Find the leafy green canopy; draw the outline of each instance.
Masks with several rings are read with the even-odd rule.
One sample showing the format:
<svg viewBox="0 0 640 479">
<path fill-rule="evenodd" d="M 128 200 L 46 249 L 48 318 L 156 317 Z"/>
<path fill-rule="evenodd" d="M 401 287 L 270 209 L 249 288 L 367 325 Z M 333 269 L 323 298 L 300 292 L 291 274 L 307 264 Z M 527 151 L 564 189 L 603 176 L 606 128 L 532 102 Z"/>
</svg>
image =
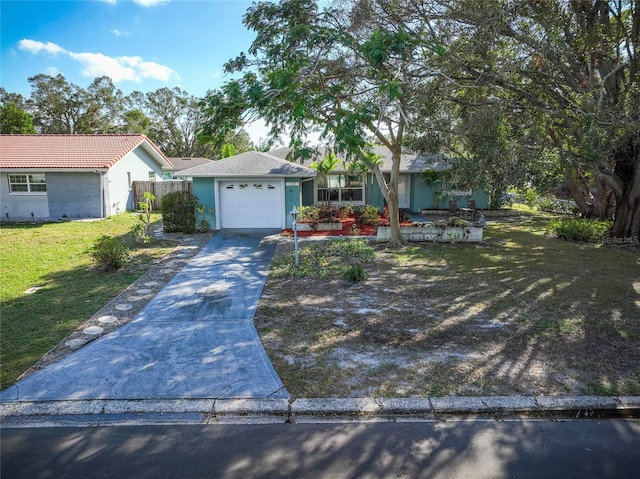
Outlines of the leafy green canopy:
<svg viewBox="0 0 640 479">
<path fill-rule="evenodd" d="M 423 15 L 425 3 L 440 5 L 443 21 L 441 25 L 451 42 L 440 65 L 442 98 L 448 98 L 454 106 L 450 111 L 453 121 L 448 123 L 449 130 L 441 136 L 470 159 L 467 170 L 475 169 L 475 174 L 489 177 L 497 189 L 501 188 L 500 180 L 539 184 L 560 176 L 564 178 L 584 215 L 604 218 L 616 216 L 612 235 L 638 238 L 640 227 L 640 61 L 637 56 L 640 45 L 640 2 L 621 0 L 614 1 L 590 0 L 568 2 L 562 0 L 505 2 L 501 0 L 441 0 L 426 2 L 410 1 L 410 11 L 417 16 Z"/>
<path fill-rule="evenodd" d="M 272 140 L 288 133 L 293 151 L 292 159 L 309 159 L 316 153 L 306 139 L 312 132 L 319 132 L 321 140 L 347 160 L 357 159 L 365 163 L 375 174 L 390 209 L 393 228 L 397 223 L 397 189 L 400 159 L 405 131 L 410 126 L 414 108 L 411 100 L 419 90 L 425 74 L 417 59 L 439 54 L 443 50 L 428 40 L 430 33 L 424 23 L 414 25 L 414 29 L 387 21 L 388 17 L 376 1 L 337 2 L 335 7 L 320 8 L 314 0 L 284 0 L 279 3 L 261 2 L 251 7 L 244 17 L 244 24 L 257 34 L 247 54 L 242 54 L 224 66 L 228 73 L 242 73 L 238 78 L 227 83 L 219 90 L 210 93 L 201 104 L 206 120 L 200 132 L 201 138 L 221 145 L 226 135 L 253 118 L 260 117 L 269 125 Z M 373 140 L 389 148 L 393 159 L 390 181 L 386 181 L 368 150 Z M 399 227 L 393 241 L 399 241 Z"/>
</svg>

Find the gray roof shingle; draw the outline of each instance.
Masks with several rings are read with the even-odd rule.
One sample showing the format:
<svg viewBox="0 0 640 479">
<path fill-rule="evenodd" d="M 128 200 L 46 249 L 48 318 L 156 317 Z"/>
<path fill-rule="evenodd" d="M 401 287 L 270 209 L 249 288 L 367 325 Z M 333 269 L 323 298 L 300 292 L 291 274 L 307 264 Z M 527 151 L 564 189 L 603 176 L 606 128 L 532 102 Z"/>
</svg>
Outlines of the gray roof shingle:
<svg viewBox="0 0 640 479">
<path fill-rule="evenodd" d="M 255 151 L 250 151 L 215 161 L 199 166 L 180 171 L 178 176 L 199 177 L 263 177 L 267 176 L 282 177 L 313 177 L 316 175 L 315 171 L 299 164 L 294 163 L 267 153 Z"/>
<path fill-rule="evenodd" d="M 426 169 L 432 169 L 436 171 L 442 171 L 450 168 L 450 164 L 442 154 L 430 154 L 426 155 L 406 154 L 401 154 L 400 173 L 421 173 Z M 382 157 L 381 171 L 385 172 L 391 172 L 392 162 L 391 153 L 385 146 L 378 146 L 373 148 L 373 152 Z M 274 156 L 285 159 L 292 149 L 287 147 L 282 147 L 268 152 Z M 329 149 L 325 148 L 319 148 L 320 153 L 318 156 L 321 158 L 327 155 Z M 343 164 L 338 164 L 334 171 L 344 171 L 345 169 Z M 316 159 L 306 161 L 301 164 L 309 164 Z"/>
<path fill-rule="evenodd" d="M 205 164 L 209 163 L 213 161 L 207 158 L 197 157 L 169 157 L 170 162 L 172 163 L 174 172 L 178 172 L 186 169 Z"/>
</svg>

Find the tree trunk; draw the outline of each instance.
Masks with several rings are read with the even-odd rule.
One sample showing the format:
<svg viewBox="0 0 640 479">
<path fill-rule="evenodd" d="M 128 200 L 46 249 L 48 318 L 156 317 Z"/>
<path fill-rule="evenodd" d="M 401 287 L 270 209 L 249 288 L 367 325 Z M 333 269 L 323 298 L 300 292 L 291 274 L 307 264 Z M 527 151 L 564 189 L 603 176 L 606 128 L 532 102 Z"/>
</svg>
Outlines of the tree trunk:
<svg viewBox="0 0 640 479">
<path fill-rule="evenodd" d="M 596 190 L 593 205 L 593 213 L 595 217 L 603 220 L 613 218 L 613 213 L 609 207 L 613 195 L 613 191 L 606 183 L 602 176 L 598 176 L 596 179 Z"/>
<path fill-rule="evenodd" d="M 395 151 L 392 153 L 392 166 L 389 185 L 388 205 L 389 207 L 389 223 L 391 231 L 391 240 L 387 246 L 391 248 L 399 248 L 407 245 L 407 243 L 402 236 L 400 228 L 400 221 L 398 197 L 399 172 L 400 166 L 400 153 Z"/>
<path fill-rule="evenodd" d="M 584 217 L 591 217 L 593 214 L 593 205 L 587 199 L 583 193 L 577 180 L 575 176 L 572 168 L 568 167 L 566 170 L 566 177 L 568 186 L 570 190 L 572 196 L 581 212 Z"/>
<path fill-rule="evenodd" d="M 399 213 L 397 188 L 399 177 L 400 155 L 392 155 L 393 161 L 391 175 L 389 183 L 385 181 L 384 176 L 378 165 L 370 166 L 373 172 L 389 209 L 389 224 L 391 231 L 391 239 L 388 245 L 391 248 L 399 248 L 407 245 L 401 234 L 399 220 Z"/>
<path fill-rule="evenodd" d="M 611 236 L 617 238 L 622 238 L 634 241 L 640 241 L 640 147 L 635 157 L 635 161 L 626 163 L 620 161 L 616 166 L 616 171 L 617 175 L 622 181 L 624 186 L 622 196 L 616 198 L 616 203 L 615 220 L 611 232 Z"/>
</svg>

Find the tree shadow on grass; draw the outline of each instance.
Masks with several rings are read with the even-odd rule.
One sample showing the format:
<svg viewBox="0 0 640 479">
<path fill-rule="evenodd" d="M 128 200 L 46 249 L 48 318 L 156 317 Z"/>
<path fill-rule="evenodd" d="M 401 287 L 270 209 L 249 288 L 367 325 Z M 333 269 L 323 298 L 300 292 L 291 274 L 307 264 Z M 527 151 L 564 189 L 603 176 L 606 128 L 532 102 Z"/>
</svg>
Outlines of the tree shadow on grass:
<svg viewBox="0 0 640 479">
<path fill-rule="evenodd" d="M 275 287 L 259 311 L 258 322 L 271 356 L 288 389 L 295 397 L 311 390 L 316 394 L 333 396 L 335 390 L 360 395 L 368 390 L 374 395 L 437 395 L 640 394 L 640 261 L 634 252 L 587 244 L 575 244 L 544 236 L 541 229 L 517 224 L 501 224 L 488 227 L 485 245 L 417 245 L 392 255 L 380 253 L 376 262 L 368 267 L 369 280 L 346 288 L 343 281 L 294 280 L 267 283 Z M 288 376 L 303 388 L 300 394 L 288 381 Z"/>
</svg>

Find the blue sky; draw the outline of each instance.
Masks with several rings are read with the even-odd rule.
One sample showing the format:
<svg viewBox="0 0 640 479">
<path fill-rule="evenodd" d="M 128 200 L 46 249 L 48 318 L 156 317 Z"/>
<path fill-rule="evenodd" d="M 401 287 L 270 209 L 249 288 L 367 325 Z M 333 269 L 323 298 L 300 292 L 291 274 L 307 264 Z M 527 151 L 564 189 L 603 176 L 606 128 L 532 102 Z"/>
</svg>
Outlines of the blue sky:
<svg viewBox="0 0 640 479">
<path fill-rule="evenodd" d="M 207 90 L 220 87 L 228 78 L 224 75 L 223 64 L 248 48 L 255 35 L 242 25 L 242 17 L 252 2 L 237 0 L 0 0 L 0 85 L 8 91 L 28 97 L 31 91 L 27 78 L 40 73 L 63 74 L 68 81 L 84 88 L 97 76 L 108 75 L 126 95 L 135 90 L 147 92 L 163 87 L 177 86 L 198 97 L 204 96 Z"/>
</svg>

